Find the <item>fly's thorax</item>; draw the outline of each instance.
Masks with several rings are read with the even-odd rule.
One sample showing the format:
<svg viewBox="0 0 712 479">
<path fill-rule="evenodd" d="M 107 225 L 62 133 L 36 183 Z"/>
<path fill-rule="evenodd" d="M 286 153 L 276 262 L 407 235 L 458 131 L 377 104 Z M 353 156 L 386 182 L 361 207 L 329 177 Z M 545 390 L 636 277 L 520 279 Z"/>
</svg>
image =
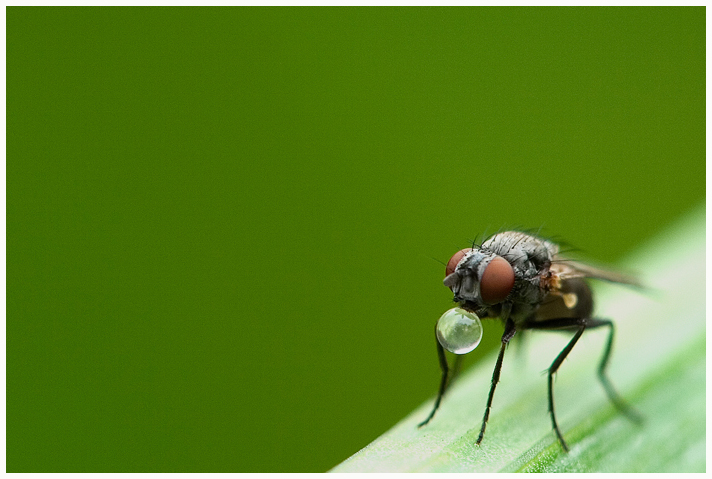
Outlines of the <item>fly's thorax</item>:
<svg viewBox="0 0 712 479">
<path fill-rule="evenodd" d="M 550 270 L 553 259 L 559 250 L 557 245 L 543 239 L 520 232 L 508 231 L 509 232 L 498 233 L 483 243 L 482 248 L 505 258 L 511 265 L 515 273 L 516 283 L 510 296 L 511 300 L 524 306 L 520 308 L 522 311 L 530 309 L 525 305 L 537 305 L 546 295 L 550 289 L 548 279 L 551 275 Z"/>
<path fill-rule="evenodd" d="M 531 277 L 545 272 L 550 265 L 553 257 L 557 254 L 559 249 L 557 245 L 545 240 L 521 232 L 509 231 L 494 235 L 482 244 L 482 249 L 504 257 L 523 277 Z"/>
</svg>

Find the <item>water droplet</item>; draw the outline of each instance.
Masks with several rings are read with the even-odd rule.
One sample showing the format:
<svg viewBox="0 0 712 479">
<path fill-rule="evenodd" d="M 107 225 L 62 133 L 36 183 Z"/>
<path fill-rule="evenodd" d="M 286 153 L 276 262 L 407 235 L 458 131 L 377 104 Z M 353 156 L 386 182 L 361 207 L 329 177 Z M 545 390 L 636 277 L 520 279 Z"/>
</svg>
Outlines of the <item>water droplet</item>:
<svg viewBox="0 0 712 479">
<path fill-rule="evenodd" d="M 475 349 L 481 341 L 483 329 L 479 317 L 475 314 L 457 307 L 449 310 L 442 315 L 438 321 L 436 329 L 437 338 L 441 345 L 447 350 L 456 354 L 465 354 Z"/>
</svg>

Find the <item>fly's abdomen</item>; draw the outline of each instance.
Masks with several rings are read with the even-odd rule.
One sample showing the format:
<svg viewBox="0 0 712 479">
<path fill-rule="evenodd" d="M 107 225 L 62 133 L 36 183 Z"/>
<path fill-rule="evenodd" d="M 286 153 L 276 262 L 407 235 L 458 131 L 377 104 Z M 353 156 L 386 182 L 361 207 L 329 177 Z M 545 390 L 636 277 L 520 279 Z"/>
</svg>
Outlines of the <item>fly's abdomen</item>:
<svg viewBox="0 0 712 479">
<path fill-rule="evenodd" d="M 591 289 L 584 279 L 575 278 L 563 281 L 560 289 L 554 292 L 550 292 L 543 300 L 534 317 L 533 321 L 536 322 L 553 319 L 572 318 L 590 318 L 593 310 L 593 299 Z"/>
</svg>

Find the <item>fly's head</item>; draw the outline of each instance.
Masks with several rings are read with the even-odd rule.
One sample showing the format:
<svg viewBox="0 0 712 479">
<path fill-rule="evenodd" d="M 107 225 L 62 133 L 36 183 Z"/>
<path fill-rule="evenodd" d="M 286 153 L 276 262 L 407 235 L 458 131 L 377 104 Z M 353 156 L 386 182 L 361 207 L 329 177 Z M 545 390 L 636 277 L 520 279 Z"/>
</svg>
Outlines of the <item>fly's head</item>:
<svg viewBox="0 0 712 479">
<path fill-rule="evenodd" d="M 515 273 L 509 262 L 502 257 L 490 252 L 475 248 L 461 250 L 451 257 L 446 267 L 446 276 L 443 282 L 454 292 L 454 301 L 459 303 L 462 308 L 474 312 L 479 315 L 484 313 L 487 309 L 505 300 L 513 289 L 515 281 Z"/>
</svg>

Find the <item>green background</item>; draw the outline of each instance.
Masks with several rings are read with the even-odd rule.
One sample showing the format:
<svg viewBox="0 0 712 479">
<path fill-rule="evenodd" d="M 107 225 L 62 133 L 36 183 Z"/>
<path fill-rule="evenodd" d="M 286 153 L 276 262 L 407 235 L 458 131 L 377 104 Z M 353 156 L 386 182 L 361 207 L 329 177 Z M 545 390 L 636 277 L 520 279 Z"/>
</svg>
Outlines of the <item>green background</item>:
<svg viewBox="0 0 712 479">
<path fill-rule="evenodd" d="M 18 8 L 7 8 L 7 471 L 12 472 L 166 471 L 275 472 L 325 471 L 360 449 L 434 394 L 439 377 L 432 324 L 451 305 L 451 293 L 442 285 L 443 261 L 480 234 L 511 226 L 540 227 L 602 262 L 613 262 L 705 198 L 705 8 Z M 498 343 L 501 325 L 485 323 L 486 347 Z M 469 356 L 480 358 L 488 349 L 483 345 Z"/>
</svg>

